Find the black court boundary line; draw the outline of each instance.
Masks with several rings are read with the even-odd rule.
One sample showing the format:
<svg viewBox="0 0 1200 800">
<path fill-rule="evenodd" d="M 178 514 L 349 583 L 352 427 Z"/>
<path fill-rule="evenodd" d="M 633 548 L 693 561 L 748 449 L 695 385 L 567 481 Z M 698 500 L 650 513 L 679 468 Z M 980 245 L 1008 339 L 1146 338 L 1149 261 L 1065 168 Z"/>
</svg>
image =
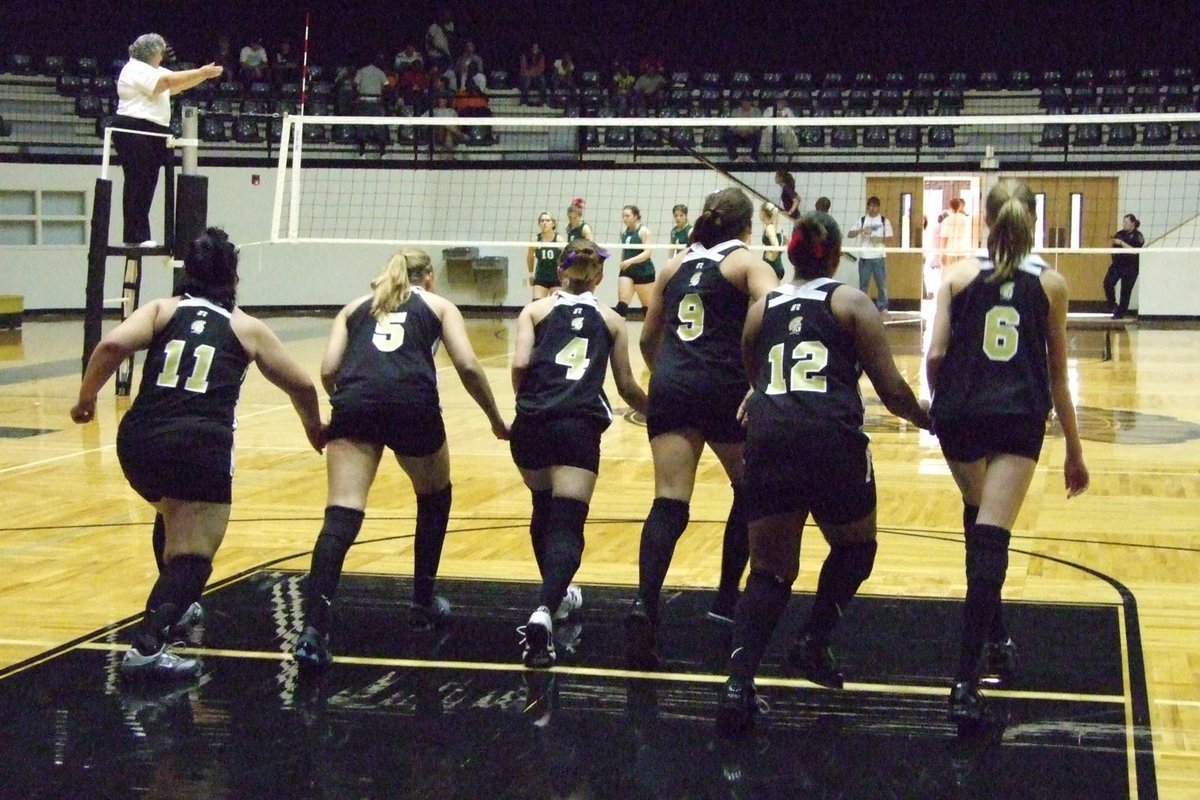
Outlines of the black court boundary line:
<svg viewBox="0 0 1200 800">
<path fill-rule="evenodd" d="M 1011 547 L 1011 551 L 1033 558 L 1042 559 L 1072 568 L 1103 581 L 1118 593 L 1125 619 L 1125 644 L 1129 668 L 1129 680 L 1135 780 L 1140 800 L 1156 800 L 1158 796 L 1149 699 L 1145 675 L 1145 661 L 1141 646 L 1140 625 L 1136 597 L 1122 582 L 1102 572 L 1066 559 Z M 80 645 L 127 626 L 143 615 L 136 614 L 0 670 L 0 680 L 53 658 Z M 267 570 L 279 563 L 312 554 L 310 549 L 277 557 L 224 578 L 206 587 L 206 594 Z M 395 536 L 357 541 L 351 546 L 412 538 L 415 534 L 400 534 Z M 945 542 L 952 540 L 933 535 L 909 532 L 905 535 Z M 524 526 L 519 524 L 466 529 L 472 531 Z M 619 587 L 625 584 L 593 584 Z M 872 595 L 886 597 L 896 595 Z"/>
</svg>

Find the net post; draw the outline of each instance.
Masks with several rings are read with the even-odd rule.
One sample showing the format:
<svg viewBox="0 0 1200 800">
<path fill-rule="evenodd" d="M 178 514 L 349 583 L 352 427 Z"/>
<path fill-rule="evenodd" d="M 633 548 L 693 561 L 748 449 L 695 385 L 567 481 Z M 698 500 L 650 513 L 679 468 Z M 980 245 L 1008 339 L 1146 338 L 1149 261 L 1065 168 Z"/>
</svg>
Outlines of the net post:
<svg viewBox="0 0 1200 800">
<path fill-rule="evenodd" d="M 198 147 L 196 143 L 199 137 L 198 131 L 199 125 L 199 107 L 186 105 L 182 109 L 182 138 L 189 143 L 182 145 L 182 175 L 196 175 L 198 171 Z"/>
<path fill-rule="evenodd" d="M 164 209 L 164 235 L 163 246 L 169 251 L 174 250 L 176 201 L 175 190 L 175 152 L 173 148 L 168 148 L 165 164 Z"/>
<path fill-rule="evenodd" d="M 280 233 L 281 217 L 287 166 L 293 126 L 293 117 L 289 114 L 284 114 L 276 175 L 276 180 L 271 221 L 270 241 L 277 242 L 281 239 Z"/>
<path fill-rule="evenodd" d="M 288 239 L 293 241 L 299 236 L 300 180 L 302 154 L 303 126 L 303 119 L 297 123 L 297 129 L 294 133 L 293 142 L 291 188 L 291 193 L 289 199 L 289 210 Z"/>
<path fill-rule="evenodd" d="M 123 322 L 138 307 L 140 294 L 142 271 L 142 257 L 140 253 L 126 253 L 122 293 L 121 318 Z M 134 364 L 134 358 L 132 354 L 120 363 L 116 375 L 116 396 L 121 397 L 128 397 L 131 393 Z"/>
</svg>

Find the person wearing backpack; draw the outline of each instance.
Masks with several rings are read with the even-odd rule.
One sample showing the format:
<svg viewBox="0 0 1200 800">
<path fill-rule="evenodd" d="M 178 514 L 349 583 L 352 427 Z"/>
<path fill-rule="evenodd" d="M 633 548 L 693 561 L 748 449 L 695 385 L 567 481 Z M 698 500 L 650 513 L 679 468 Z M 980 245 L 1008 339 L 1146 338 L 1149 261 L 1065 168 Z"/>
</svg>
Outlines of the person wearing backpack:
<svg viewBox="0 0 1200 800">
<path fill-rule="evenodd" d="M 873 277 L 876 285 L 876 306 L 882 312 L 887 312 L 888 306 L 885 253 L 883 248 L 891 243 L 894 235 L 891 223 L 880 212 L 880 197 L 871 195 L 867 200 L 866 214 L 860 218 L 860 226 L 847 232 L 847 238 L 860 239 L 861 245 L 858 259 L 859 289 L 866 294 Z"/>
</svg>

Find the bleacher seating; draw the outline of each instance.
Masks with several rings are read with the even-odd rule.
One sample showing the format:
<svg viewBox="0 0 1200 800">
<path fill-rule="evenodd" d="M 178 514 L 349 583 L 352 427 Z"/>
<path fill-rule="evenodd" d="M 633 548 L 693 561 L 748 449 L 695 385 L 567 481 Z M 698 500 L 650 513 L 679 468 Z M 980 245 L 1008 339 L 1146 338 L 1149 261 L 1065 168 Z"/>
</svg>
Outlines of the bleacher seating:
<svg viewBox="0 0 1200 800">
<path fill-rule="evenodd" d="M 1063 124 L 1048 124 L 1043 126 L 1039 142 L 1040 147 L 1065 148 L 1067 144 L 1067 126 Z"/>
<path fill-rule="evenodd" d="M 247 117 L 239 117 L 234 124 L 233 136 L 235 141 L 242 143 L 262 143 L 264 140 L 262 132 L 262 128 L 258 120 Z"/>
<path fill-rule="evenodd" d="M 1171 129 L 1169 125 L 1165 123 L 1158 122 L 1146 124 L 1143 129 L 1143 134 L 1142 143 L 1147 146 L 1168 146 L 1171 142 Z"/>
<path fill-rule="evenodd" d="M 33 60 L 30 55 L 21 53 L 10 53 L 7 57 L 5 63 L 5 71 L 11 74 L 18 75 L 29 75 L 33 73 Z"/>
<path fill-rule="evenodd" d="M 1101 125 L 1097 123 L 1082 123 L 1074 126 L 1074 133 L 1073 144 L 1077 147 L 1092 147 L 1101 145 Z"/>
<path fill-rule="evenodd" d="M 1136 143 L 1137 137 L 1135 126 L 1131 123 L 1120 123 L 1107 126 L 1107 137 L 1106 142 L 1109 146 L 1118 147 L 1131 147 Z"/>
</svg>

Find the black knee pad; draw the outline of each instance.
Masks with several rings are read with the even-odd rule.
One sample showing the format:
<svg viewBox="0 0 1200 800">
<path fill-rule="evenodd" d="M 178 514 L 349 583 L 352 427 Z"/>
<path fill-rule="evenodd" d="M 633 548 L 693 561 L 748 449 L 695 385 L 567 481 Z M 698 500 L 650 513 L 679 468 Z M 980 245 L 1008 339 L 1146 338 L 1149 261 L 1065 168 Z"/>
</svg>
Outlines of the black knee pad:
<svg viewBox="0 0 1200 800">
<path fill-rule="evenodd" d="M 968 533 L 966 539 L 966 572 L 968 584 L 977 581 L 982 581 L 1002 586 L 1005 579 L 1008 562 L 1008 547 L 1011 537 L 1011 532 L 997 526 L 982 524 L 976 524 Z"/>
<path fill-rule="evenodd" d="M 963 527 L 964 532 L 970 532 L 976 523 L 979 510 L 978 506 L 968 504 L 964 502 L 962 515 Z"/>
<path fill-rule="evenodd" d="M 365 515 L 363 511 L 339 506 L 330 506 L 325 509 L 324 522 L 318 538 L 318 547 L 324 539 L 339 550 L 342 557 L 354 542 L 361 528 Z"/>
<path fill-rule="evenodd" d="M 650 512 L 650 517 L 662 523 L 662 533 L 668 535 L 672 547 L 686 529 L 690 518 L 690 504 L 684 501 L 665 498 L 655 498 Z"/>
<path fill-rule="evenodd" d="M 841 544 L 833 546 L 840 567 L 844 572 L 846 578 L 856 586 L 860 585 L 871 575 L 878 548 L 876 541 Z"/>
<path fill-rule="evenodd" d="M 578 569 L 584 547 L 584 529 L 589 509 L 588 503 L 573 498 L 553 497 L 550 507 L 550 520 L 547 533 L 545 554 L 548 561 L 573 565 L 572 572 Z"/>
</svg>

